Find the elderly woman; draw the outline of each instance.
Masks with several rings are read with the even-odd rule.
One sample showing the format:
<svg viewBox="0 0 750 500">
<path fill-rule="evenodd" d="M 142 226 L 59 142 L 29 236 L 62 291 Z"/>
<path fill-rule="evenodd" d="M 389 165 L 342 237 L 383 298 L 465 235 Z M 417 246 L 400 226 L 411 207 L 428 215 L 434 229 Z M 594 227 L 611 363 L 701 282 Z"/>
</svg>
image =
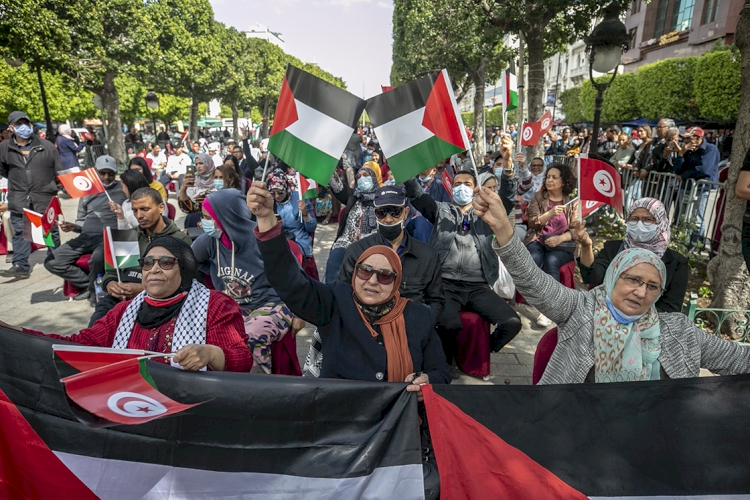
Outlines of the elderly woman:
<svg viewBox="0 0 750 500">
<path fill-rule="evenodd" d="M 139 157 L 135 157 L 128 162 L 128 170 L 135 170 L 140 172 L 148 182 L 148 186 L 158 191 L 166 203 L 168 200 L 168 195 L 163 184 L 154 178 L 151 168 L 150 168 L 147 160 Z"/>
<path fill-rule="evenodd" d="M 203 200 L 208 193 L 215 191 L 214 180 L 215 166 L 210 155 L 203 153 L 196 155 L 194 160 L 195 166 L 195 175 L 187 173 L 181 186 L 178 201 L 180 209 L 187 213 L 185 221 L 185 228 L 196 227 L 201 218 L 201 205 Z"/>
<path fill-rule="evenodd" d="M 80 142 L 75 138 L 69 125 L 65 124 L 58 125 L 58 136 L 55 143 L 59 152 L 63 170 L 80 166 L 77 155 L 86 146 L 85 142 Z"/>
<path fill-rule="evenodd" d="M 686 257 L 668 248 L 670 240 L 670 229 L 669 220 L 664 205 L 658 200 L 651 198 L 641 198 L 633 203 L 626 217 L 627 225 L 625 239 L 605 242 L 603 248 L 595 258 L 592 248 L 592 241 L 585 229 L 585 221 L 573 227 L 574 237 L 581 245 L 581 254 L 578 262 L 583 281 L 591 286 L 598 286 L 604 282 L 607 269 L 619 253 L 630 248 L 641 248 L 651 251 L 662 260 L 666 270 L 665 287 L 655 305 L 658 312 L 681 312 L 688 284 L 689 269 Z"/>
<path fill-rule="evenodd" d="M 239 308 L 233 300 L 220 292 L 208 289 L 195 280 L 197 276 L 197 262 L 189 245 L 173 237 L 160 237 L 151 242 L 141 260 L 143 292 L 131 300 L 121 302 L 89 328 L 69 337 L 51 334 L 46 336 L 90 346 L 141 349 L 175 355 L 153 358 L 157 362 L 169 364 L 193 371 L 207 367 L 213 370 L 247 372 L 253 365 Z M 24 330 L 30 333 L 44 335 L 43 333 Z"/>
<path fill-rule="evenodd" d="M 486 190 L 477 193 L 474 203 L 475 213 L 491 227 L 496 237 L 493 247 L 506 266 L 519 290 L 528 301 L 557 323 L 559 340 L 539 384 L 631 381 L 697 377 L 702 367 L 723 375 L 750 372 L 750 348 L 706 334 L 681 313 L 659 313 L 654 305 L 665 288 L 667 274 L 663 261 L 653 252 L 640 248 L 630 248 L 618 254 L 607 269 L 604 284 L 589 291 L 578 291 L 563 286 L 532 265 L 532 259 L 515 235 L 500 198 Z"/>
</svg>

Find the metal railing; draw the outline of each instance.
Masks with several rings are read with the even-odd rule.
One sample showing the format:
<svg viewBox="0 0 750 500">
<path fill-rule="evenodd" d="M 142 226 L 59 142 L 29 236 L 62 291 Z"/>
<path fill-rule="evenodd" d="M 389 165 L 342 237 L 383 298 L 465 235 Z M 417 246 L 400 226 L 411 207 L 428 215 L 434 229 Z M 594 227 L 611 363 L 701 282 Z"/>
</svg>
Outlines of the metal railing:
<svg viewBox="0 0 750 500">
<path fill-rule="evenodd" d="M 698 307 L 697 302 L 698 297 L 695 293 L 691 293 L 690 299 L 683 308 L 690 321 L 703 330 L 712 335 L 721 336 L 723 326 L 728 321 L 727 325 L 724 329 L 724 335 L 729 337 L 732 340 L 739 343 L 746 343 L 750 342 L 750 310 L 727 309 L 721 308 L 702 308 Z"/>
<path fill-rule="evenodd" d="M 85 167 L 92 167 L 95 165 L 96 159 L 100 156 L 107 154 L 108 150 L 106 144 L 102 145 L 89 145 L 85 147 L 84 164 Z"/>
</svg>

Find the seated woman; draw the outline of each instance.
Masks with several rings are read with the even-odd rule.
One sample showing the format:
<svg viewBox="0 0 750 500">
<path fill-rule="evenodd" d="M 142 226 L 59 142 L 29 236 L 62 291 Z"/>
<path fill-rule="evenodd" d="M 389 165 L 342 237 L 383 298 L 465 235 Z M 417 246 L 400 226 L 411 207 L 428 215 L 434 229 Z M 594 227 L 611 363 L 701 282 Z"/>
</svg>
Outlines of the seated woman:
<svg viewBox="0 0 750 500">
<path fill-rule="evenodd" d="M 445 356 L 435 329 L 435 318 L 429 306 L 414 303 L 401 297 L 398 291 L 402 275 L 401 263 L 397 254 L 388 247 L 380 245 L 368 248 L 357 261 L 351 283 L 335 282 L 323 284 L 307 276 L 296 263 L 273 212 L 273 198 L 262 183 L 254 182 L 248 193 L 248 206 L 257 217 L 258 223 L 255 233 L 268 280 L 291 311 L 301 318 L 318 326 L 323 343 L 323 360 L 320 377 L 370 381 L 413 382 L 406 390 L 420 391 L 419 385 L 429 383 L 450 383 Z"/>
<path fill-rule="evenodd" d="M 682 313 L 658 313 L 654 305 L 665 288 L 667 274 L 663 261 L 651 251 L 640 248 L 630 248 L 618 254 L 607 268 L 604 284 L 589 291 L 579 291 L 565 287 L 535 266 L 529 253 L 517 238 L 499 196 L 486 190 L 475 193 L 474 210 L 492 229 L 495 236 L 493 247 L 506 266 L 518 289 L 527 301 L 558 324 L 558 342 L 539 384 L 631 381 L 697 377 L 702 367 L 722 375 L 750 373 L 750 348 L 706 333 L 697 327 Z"/>
<path fill-rule="evenodd" d="M 668 216 L 662 202 L 652 198 L 641 198 L 632 204 L 626 218 L 627 224 L 625 239 L 605 242 L 601 251 L 594 257 L 591 240 L 585 230 L 585 221 L 571 228 L 580 235 L 581 253 L 578 263 L 584 283 L 594 287 L 603 283 L 607 269 L 618 254 L 630 248 L 642 248 L 651 251 L 661 259 L 666 269 L 666 283 L 663 292 L 655 303 L 656 310 L 660 312 L 681 312 L 688 284 L 689 271 L 686 257 L 668 248 L 670 240 L 670 228 Z"/>
<path fill-rule="evenodd" d="M 49 337 L 90 346 L 141 349 L 175 355 L 170 364 L 194 371 L 208 366 L 211 370 L 246 372 L 252 368 L 252 357 L 248 347 L 240 311 L 235 302 L 220 292 L 209 290 L 195 279 L 198 275 L 198 265 L 190 246 L 173 237 L 160 237 L 150 243 L 141 262 L 143 291 L 131 300 L 121 302 L 90 327 L 70 337 L 46 333 Z M 170 357 L 156 357 L 154 361 L 169 364 Z M 45 335 L 41 332 L 25 331 L 29 333 Z"/>
<path fill-rule="evenodd" d="M 184 223 L 184 228 L 197 227 L 201 217 L 201 205 L 207 194 L 216 190 L 214 183 L 215 166 L 211 157 L 207 153 L 196 154 L 194 161 L 195 165 L 195 175 L 188 173 L 185 176 L 178 197 L 178 203 L 181 210 L 187 214 Z"/>
<path fill-rule="evenodd" d="M 113 201 L 108 202 L 110 209 L 116 214 L 117 220 L 117 229 L 123 230 L 139 228 L 139 224 L 133 212 L 130 198 L 132 193 L 141 188 L 150 187 L 145 177 L 136 169 L 131 169 L 120 174 L 121 186 L 126 198 L 122 205 L 120 205 Z"/>
<path fill-rule="evenodd" d="M 164 187 L 164 185 L 155 178 L 146 160 L 139 157 L 135 157 L 128 162 L 128 169 L 139 171 L 145 178 L 147 182 L 147 186 L 157 190 L 161 195 L 165 202 L 168 201 L 168 195 Z"/>
<path fill-rule="evenodd" d="M 217 166 L 214 175 L 214 187 L 216 190 L 232 188 L 245 192 L 245 189 L 243 189 L 244 179 L 240 179 L 232 164 L 225 163 Z"/>
</svg>

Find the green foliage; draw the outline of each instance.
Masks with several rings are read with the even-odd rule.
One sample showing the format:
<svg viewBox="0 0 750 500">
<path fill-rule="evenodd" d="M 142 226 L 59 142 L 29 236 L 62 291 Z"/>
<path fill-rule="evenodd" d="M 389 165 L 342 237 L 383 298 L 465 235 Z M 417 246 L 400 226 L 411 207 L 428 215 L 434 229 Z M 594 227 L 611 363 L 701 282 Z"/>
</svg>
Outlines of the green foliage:
<svg viewBox="0 0 750 500">
<path fill-rule="evenodd" d="M 587 121 L 583 113 L 583 108 L 581 102 L 581 87 L 574 87 L 564 90 L 560 95 L 561 108 L 564 115 L 566 123 L 571 124 L 575 124 Z"/>
<path fill-rule="evenodd" d="M 667 59 L 640 67 L 636 74 L 635 97 L 641 116 L 650 120 L 654 120 L 664 117 L 679 117 L 683 119 L 693 119 L 698 117 L 698 111 L 693 92 L 693 78 L 697 61 L 697 57 L 689 57 L 685 58 Z"/>
<path fill-rule="evenodd" d="M 612 122 L 626 121 L 637 119 L 639 115 L 635 97 L 636 73 L 628 73 L 617 76 L 610 87 L 605 91 L 602 109 L 602 122 Z M 584 121 L 593 121 L 595 100 L 597 92 L 590 80 L 586 80 L 581 88 L 580 99 Z M 611 77 L 603 76 L 596 79 L 597 83 L 606 83 Z"/>
<path fill-rule="evenodd" d="M 698 292 L 698 296 L 702 298 L 711 298 L 713 295 L 713 291 L 709 288 L 711 287 L 704 286 L 700 286 Z"/>
<path fill-rule="evenodd" d="M 503 122 L 502 119 L 502 106 L 496 106 L 491 109 L 486 111 L 485 119 L 486 121 L 486 126 L 493 126 L 502 127 Z M 474 127 L 474 112 L 464 112 L 460 115 L 465 126 Z M 518 116 L 516 110 L 513 110 L 508 112 L 506 120 L 506 125 L 517 124 Z"/>
<path fill-rule="evenodd" d="M 739 111 L 740 95 L 740 80 L 741 70 L 739 60 L 734 61 L 732 53 L 728 50 L 716 50 L 707 53 L 698 58 L 693 79 L 695 102 L 700 111 L 700 117 L 705 119 L 721 121 L 732 121 L 736 119 Z"/>
</svg>

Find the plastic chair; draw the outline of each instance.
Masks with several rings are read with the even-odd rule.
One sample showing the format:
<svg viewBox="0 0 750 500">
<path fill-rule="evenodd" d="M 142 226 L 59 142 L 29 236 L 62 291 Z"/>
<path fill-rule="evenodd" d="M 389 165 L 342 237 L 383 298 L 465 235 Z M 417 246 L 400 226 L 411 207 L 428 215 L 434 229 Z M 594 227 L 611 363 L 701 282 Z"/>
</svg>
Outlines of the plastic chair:
<svg viewBox="0 0 750 500">
<path fill-rule="evenodd" d="M 63 292 L 64 296 L 69 297 L 73 297 L 85 291 L 85 288 L 82 289 L 77 287 L 68 281 L 64 281 L 63 288 Z M 84 254 L 76 260 L 75 266 L 81 268 L 84 272 L 88 273 L 90 272 L 90 268 L 89 264 L 92 256 L 92 254 Z"/>
<path fill-rule="evenodd" d="M 457 337 L 457 344 L 456 361 L 460 370 L 469 375 L 482 378 L 490 376 L 490 324 L 475 312 L 461 311 L 460 316 L 463 327 Z"/>
<path fill-rule="evenodd" d="M 176 214 L 176 208 L 171 204 L 167 202 L 166 204 L 167 208 L 167 216 L 170 220 L 174 221 Z"/>
<path fill-rule="evenodd" d="M 532 374 L 532 381 L 533 385 L 536 385 L 542 377 L 550 359 L 556 347 L 558 340 L 558 330 L 556 326 L 545 333 L 540 340 L 537 346 L 534 356 L 534 360 Z"/>
</svg>

